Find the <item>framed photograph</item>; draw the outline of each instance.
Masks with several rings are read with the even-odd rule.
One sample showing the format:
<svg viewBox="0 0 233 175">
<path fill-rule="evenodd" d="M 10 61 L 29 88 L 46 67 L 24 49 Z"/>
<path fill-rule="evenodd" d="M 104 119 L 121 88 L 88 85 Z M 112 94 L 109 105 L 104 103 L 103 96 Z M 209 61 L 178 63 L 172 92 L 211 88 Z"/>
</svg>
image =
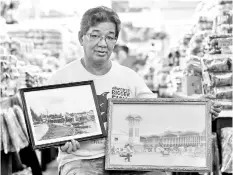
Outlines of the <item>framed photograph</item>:
<svg viewBox="0 0 233 175">
<path fill-rule="evenodd" d="M 96 93 L 93 81 L 83 81 L 74 83 L 54 85 L 20 89 L 20 94 L 22 99 L 24 112 L 31 145 L 33 149 L 44 148 L 52 146 L 57 146 L 62 144 L 69 140 L 74 139 L 79 141 L 98 138 L 106 136 L 106 132 L 101 118 L 97 100 Z"/>
<path fill-rule="evenodd" d="M 108 118 L 108 134 L 106 147 L 105 168 L 107 170 L 121 170 L 152 171 L 157 170 L 161 171 L 182 172 L 211 172 L 212 161 L 211 134 L 211 124 L 210 101 L 204 99 L 198 100 L 167 98 L 155 99 L 138 99 L 132 98 L 130 99 L 109 99 Z"/>
</svg>

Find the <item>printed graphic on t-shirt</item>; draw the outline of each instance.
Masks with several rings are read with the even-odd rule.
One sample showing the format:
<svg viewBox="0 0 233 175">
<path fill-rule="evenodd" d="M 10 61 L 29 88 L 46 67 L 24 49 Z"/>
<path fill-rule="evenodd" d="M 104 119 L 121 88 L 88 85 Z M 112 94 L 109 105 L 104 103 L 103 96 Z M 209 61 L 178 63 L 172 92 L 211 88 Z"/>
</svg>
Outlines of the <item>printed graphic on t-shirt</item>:
<svg viewBox="0 0 233 175">
<path fill-rule="evenodd" d="M 107 96 L 109 92 L 105 92 L 100 95 L 97 95 L 98 102 L 102 120 L 104 123 L 107 122 L 107 114 L 108 100 Z M 119 88 L 115 86 L 112 89 L 112 98 L 128 98 L 130 95 L 130 90 L 128 89 L 123 88 Z"/>
<path fill-rule="evenodd" d="M 110 92 L 105 92 L 100 95 L 97 95 L 98 103 L 99 103 L 99 107 L 101 115 L 102 120 L 104 123 L 107 122 L 107 105 L 108 107 L 107 94 Z"/>
<path fill-rule="evenodd" d="M 112 98 L 128 98 L 130 95 L 130 90 L 128 89 L 123 88 L 113 87 L 112 90 Z"/>
<path fill-rule="evenodd" d="M 99 107 L 101 115 L 102 120 L 105 124 L 107 121 L 107 115 L 108 101 L 107 94 L 108 96 L 109 92 L 105 92 L 100 95 L 97 95 L 98 103 L 99 103 Z M 116 87 L 113 87 L 112 90 L 112 98 L 126 98 L 130 96 L 130 90 L 128 89 L 120 88 Z M 98 139 L 92 140 L 92 144 L 103 145 L 105 142 L 105 138 L 102 138 Z"/>
<path fill-rule="evenodd" d="M 97 95 L 97 98 L 99 105 L 100 112 L 102 121 L 105 123 L 107 122 L 107 110 L 108 102 L 107 98 L 108 100 L 107 96 L 109 93 L 110 92 L 105 92 L 100 95 Z M 102 138 L 98 139 L 92 140 L 92 144 L 104 145 L 105 141 L 105 138 Z"/>
</svg>

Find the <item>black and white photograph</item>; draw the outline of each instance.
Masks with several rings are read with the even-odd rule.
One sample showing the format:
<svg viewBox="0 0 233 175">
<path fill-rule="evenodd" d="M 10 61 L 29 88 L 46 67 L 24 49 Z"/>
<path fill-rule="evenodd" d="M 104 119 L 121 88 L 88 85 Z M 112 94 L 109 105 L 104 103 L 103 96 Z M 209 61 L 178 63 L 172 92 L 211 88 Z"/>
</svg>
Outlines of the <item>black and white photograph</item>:
<svg viewBox="0 0 233 175">
<path fill-rule="evenodd" d="M 41 175 L 99 174 L 104 175 L 111 171 L 115 174 L 172 175 L 195 175 L 199 174 L 224 175 L 233 172 L 233 161 L 229 163 L 223 153 L 221 130 L 232 126 L 233 112 L 232 87 L 233 35 L 233 0 L 44 0 L 0 0 L 0 62 L 1 126 L 1 174 L 6 175 L 16 174 Z M 147 98 L 170 99 L 165 103 L 149 102 L 145 100 L 141 103 L 121 102 L 108 105 L 110 98 Z M 67 87 L 58 85 L 85 81 L 94 81 L 95 93 L 86 85 Z M 204 113 L 204 99 L 212 101 L 208 112 Z M 212 139 L 216 140 L 211 153 L 209 137 L 212 128 Z M 231 145 L 230 139 L 223 143 Z M 113 109 L 113 113 L 107 114 L 109 109 Z M 20 89 L 28 88 L 21 94 Z M 211 169 L 211 156 L 214 164 Z M 50 88 L 38 88 L 50 85 Z M 179 103 L 171 99 L 180 99 Z M 229 147 L 224 147 L 227 153 Z M 229 160 L 233 160 L 232 153 Z"/>
<path fill-rule="evenodd" d="M 209 105 L 207 101 L 199 101 L 171 99 L 156 99 L 152 100 L 140 99 L 113 99 L 109 102 L 110 106 L 108 115 L 110 119 L 109 120 L 108 136 L 106 160 L 106 168 L 111 170 L 123 168 L 124 169 L 146 170 L 151 169 L 176 170 L 209 170 L 211 165 L 211 158 L 210 154 L 211 150 L 210 146 L 211 142 L 210 137 L 211 132 L 210 127 Z"/>
<path fill-rule="evenodd" d="M 83 140 L 99 137 L 104 135 L 103 124 L 98 111 L 96 98 L 94 86 L 92 81 L 88 81 L 86 82 L 81 82 L 66 84 L 51 86 L 45 86 L 34 88 L 29 88 L 21 89 L 21 94 L 24 104 L 24 109 L 27 119 L 27 125 L 30 136 L 30 139 L 34 148 L 38 148 L 43 147 L 54 145 L 58 145 L 72 139 Z"/>
</svg>

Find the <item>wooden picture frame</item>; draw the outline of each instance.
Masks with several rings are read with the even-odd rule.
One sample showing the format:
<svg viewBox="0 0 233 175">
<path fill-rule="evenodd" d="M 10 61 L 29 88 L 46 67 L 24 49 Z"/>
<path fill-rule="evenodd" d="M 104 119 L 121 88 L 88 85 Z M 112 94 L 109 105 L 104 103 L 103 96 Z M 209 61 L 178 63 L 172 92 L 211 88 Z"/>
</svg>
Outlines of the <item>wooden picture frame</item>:
<svg viewBox="0 0 233 175">
<path fill-rule="evenodd" d="M 212 166 L 211 125 L 210 101 L 205 99 L 178 99 L 172 98 L 150 99 L 140 99 L 133 98 L 129 99 L 109 99 L 108 118 L 108 134 L 106 146 L 105 169 L 108 170 L 122 170 L 145 171 L 152 171 L 157 170 L 161 171 L 182 172 L 210 172 Z"/>
<path fill-rule="evenodd" d="M 81 82 L 77 82 L 65 84 L 52 85 L 37 87 L 19 89 L 23 105 L 23 109 L 26 121 L 26 123 L 29 135 L 30 143 L 33 149 L 45 148 L 53 146 L 58 146 L 72 139 L 80 141 L 98 138 L 106 136 L 106 133 L 100 113 L 94 85 L 93 81 L 85 81 Z"/>
</svg>

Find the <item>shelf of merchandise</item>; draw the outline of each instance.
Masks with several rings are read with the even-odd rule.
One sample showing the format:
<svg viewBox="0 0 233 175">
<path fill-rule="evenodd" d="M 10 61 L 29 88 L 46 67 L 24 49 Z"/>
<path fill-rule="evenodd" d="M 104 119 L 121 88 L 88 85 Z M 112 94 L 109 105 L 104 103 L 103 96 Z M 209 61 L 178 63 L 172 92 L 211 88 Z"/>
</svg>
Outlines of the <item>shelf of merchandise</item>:
<svg viewBox="0 0 233 175">
<path fill-rule="evenodd" d="M 219 148 L 220 156 L 220 170 L 222 174 L 232 174 L 232 160 L 233 158 L 232 153 L 232 149 L 226 144 L 232 142 L 232 140 L 228 138 L 232 136 L 233 131 L 232 126 L 232 122 L 233 114 L 232 107 L 233 103 L 232 96 L 233 91 L 232 82 L 233 73 L 232 70 L 232 63 L 233 57 L 232 48 L 232 0 L 222 0 L 215 3 L 211 10 L 215 12 L 213 15 L 213 19 L 214 23 L 212 33 L 206 37 L 205 54 L 201 60 L 202 66 L 202 74 L 203 94 L 214 96 L 212 100 L 222 105 L 222 110 L 217 118 L 213 121 L 213 131 L 217 133 L 217 139 Z"/>
<path fill-rule="evenodd" d="M 213 154 L 213 160 L 215 160 L 217 154 L 219 154 L 218 167 L 219 167 L 218 171 L 213 171 L 212 174 L 217 175 L 227 175 L 233 173 L 232 166 L 233 152 L 232 148 L 228 146 L 232 142 L 231 138 L 233 133 L 232 124 L 233 113 L 232 108 L 233 103 L 232 96 L 233 91 L 232 82 L 233 73 L 232 72 L 232 61 L 233 57 L 232 52 L 233 49 L 232 44 L 232 0 L 202 0 L 199 4 L 195 11 L 194 19 L 196 19 L 191 29 L 191 33 L 195 36 L 199 32 L 204 34 L 203 44 L 205 45 L 204 50 L 204 55 L 199 57 L 200 61 L 201 75 L 202 91 L 203 95 L 212 95 L 212 100 L 222 105 L 222 110 L 217 118 L 214 119 L 212 123 L 212 132 L 216 134 L 217 138 L 217 142 L 218 152 Z M 213 21 L 213 26 L 211 30 L 205 31 L 201 31 L 197 23 L 198 19 L 203 16 Z M 218 86 L 218 82 L 223 82 L 222 86 Z M 216 69 L 220 69 L 218 71 L 214 71 L 214 65 Z M 207 59 L 209 62 L 209 64 L 205 64 Z M 226 67 L 221 71 L 219 71 L 222 67 Z M 215 165 L 213 169 L 216 170 L 216 163 Z M 214 44 L 217 47 L 213 48 Z M 179 175 L 179 173 L 175 174 Z"/>
</svg>

